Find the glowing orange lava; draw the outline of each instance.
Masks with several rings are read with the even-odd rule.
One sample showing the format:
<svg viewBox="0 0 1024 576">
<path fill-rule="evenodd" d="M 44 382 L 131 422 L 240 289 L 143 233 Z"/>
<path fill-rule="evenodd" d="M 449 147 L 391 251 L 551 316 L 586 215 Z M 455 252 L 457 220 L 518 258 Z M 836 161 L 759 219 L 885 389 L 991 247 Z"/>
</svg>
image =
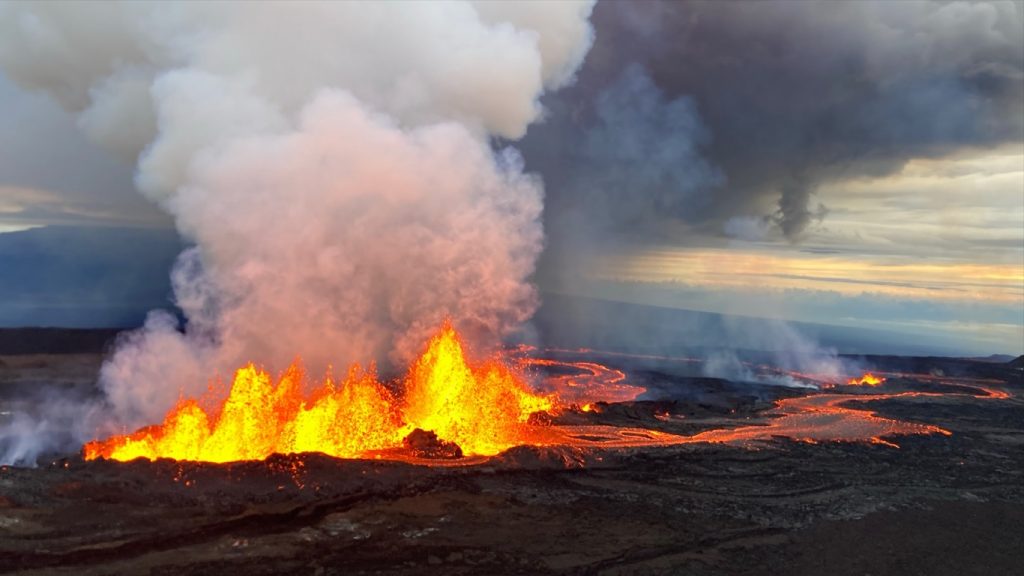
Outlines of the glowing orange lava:
<svg viewBox="0 0 1024 576">
<path fill-rule="evenodd" d="M 519 358 L 520 365 L 524 367 L 544 366 L 573 370 L 572 374 L 554 375 L 546 378 L 545 386 L 552 389 L 562 403 L 585 405 L 600 401 L 612 403 L 633 401 L 646 391 L 645 388 L 625 383 L 626 377 L 624 372 L 593 362 L 582 361 L 578 362 L 528 357 Z"/>
<path fill-rule="evenodd" d="M 866 441 L 898 448 L 897 444 L 884 438 L 901 435 L 924 435 L 933 434 L 952 435 L 949 431 L 937 426 L 897 420 L 883 417 L 863 408 L 849 407 L 843 405 L 851 400 L 867 401 L 918 397 L 943 396 L 909 392 L 898 394 L 880 394 L 851 396 L 844 394 L 820 394 L 779 400 L 775 409 L 767 414 L 775 417 L 763 425 L 746 426 L 733 429 L 710 430 L 690 437 L 692 441 L 700 441 L 726 443 L 743 443 L 755 441 L 768 441 L 778 437 L 785 437 L 796 441 L 813 443 L 827 441 Z"/>
<path fill-rule="evenodd" d="M 520 374 L 496 358 L 478 364 L 468 361 L 457 332 L 446 322 L 401 382 L 386 388 L 372 371 L 353 366 L 340 384 L 329 377 L 309 394 L 303 392 L 304 374 L 294 365 L 274 383 L 269 375 L 251 364 L 238 370 L 228 396 L 212 408 L 205 408 L 195 399 L 183 399 L 167 414 L 162 424 L 86 444 L 83 448 L 85 459 L 105 458 L 126 461 L 141 457 L 216 462 L 263 459 L 275 453 L 321 452 L 343 458 L 380 458 L 441 466 L 464 466 L 484 463 L 488 457 L 518 445 L 614 449 L 661 446 L 708 442 L 746 445 L 786 438 L 804 442 L 865 441 L 898 447 L 891 438 L 904 435 L 951 434 L 940 426 L 885 418 L 869 410 L 862 403 L 881 400 L 972 396 L 1005 400 L 1010 394 L 997 388 L 998 380 L 952 378 L 914 374 L 899 377 L 974 388 L 974 392 L 827 393 L 780 399 L 760 423 L 732 428 L 709 429 L 687 437 L 653 429 L 598 424 L 542 425 L 529 417 L 538 412 L 556 412 L 571 405 L 581 414 L 601 416 L 609 402 L 634 401 L 646 389 L 627 383 L 624 372 L 595 362 L 542 359 L 524 356 L 533 349 L 522 345 L 510 360 L 523 368 L 542 366 L 550 372 L 543 386 L 554 394 L 538 394 L 529 388 Z M 438 440 L 459 445 L 464 458 L 425 456 L 402 442 L 415 428 L 434 432 Z M 759 365 L 760 372 L 783 375 L 833 389 L 834 383 L 814 376 Z M 848 381 L 849 385 L 876 387 L 885 382 L 885 378 L 868 373 Z M 672 422 L 672 414 L 655 414 L 661 422 Z"/>
<path fill-rule="evenodd" d="M 870 386 L 872 387 L 879 386 L 884 383 L 887 379 L 875 375 L 870 372 L 867 372 L 859 378 L 852 378 L 847 381 L 846 385 L 859 386 Z"/>
<path fill-rule="evenodd" d="M 237 371 L 229 394 L 217 410 L 205 411 L 194 399 L 184 399 L 167 414 L 162 424 L 84 445 L 84 457 L 89 460 L 100 457 L 125 461 L 141 457 L 217 462 L 263 459 L 274 453 L 320 452 L 339 457 L 358 457 L 402 447 L 402 440 L 415 428 L 434 431 L 441 439 L 458 444 L 466 455 L 492 455 L 525 441 L 530 413 L 553 409 L 555 398 L 532 393 L 520 376 L 495 359 L 476 366 L 467 361 L 457 332 L 448 323 L 434 336 L 403 382 L 404 394 L 397 399 L 377 379 L 374 372 L 352 367 L 344 381 L 338 384 L 329 377 L 309 395 L 302 393 L 303 374 L 294 365 L 274 384 L 269 375 L 251 364 Z"/>
</svg>

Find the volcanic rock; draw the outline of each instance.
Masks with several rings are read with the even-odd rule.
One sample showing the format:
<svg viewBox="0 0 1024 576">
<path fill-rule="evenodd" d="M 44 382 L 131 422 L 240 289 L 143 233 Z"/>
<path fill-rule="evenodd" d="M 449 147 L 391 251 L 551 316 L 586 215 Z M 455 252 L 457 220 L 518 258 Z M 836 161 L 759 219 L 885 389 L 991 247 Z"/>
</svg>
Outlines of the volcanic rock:
<svg viewBox="0 0 1024 576">
<path fill-rule="evenodd" d="M 494 464 L 499 467 L 509 469 L 543 469 L 554 470 L 577 469 L 595 465 L 602 460 L 602 455 L 595 451 L 587 451 L 576 447 L 564 446 L 537 446 L 525 445 L 511 448 L 502 453 L 494 458 Z"/>
<path fill-rule="evenodd" d="M 553 424 L 554 419 L 552 415 L 545 411 L 539 411 L 530 414 L 527 420 L 527 423 L 532 426 L 549 426 Z"/>
<path fill-rule="evenodd" d="M 433 459 L 456 459 L 463 457 L 463 452 L 458 444 L 440 439 L 434 431 L 427 431 L 417 428 L 403 439 L 403 444 L 415 457 Z"/>
</svg>

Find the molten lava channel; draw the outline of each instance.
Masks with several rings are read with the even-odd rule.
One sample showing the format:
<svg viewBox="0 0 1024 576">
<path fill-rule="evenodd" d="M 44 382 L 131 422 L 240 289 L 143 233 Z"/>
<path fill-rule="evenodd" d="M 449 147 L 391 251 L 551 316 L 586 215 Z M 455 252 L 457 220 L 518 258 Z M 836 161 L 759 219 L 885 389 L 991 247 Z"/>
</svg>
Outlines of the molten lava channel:
<svg viewBox="0 0 1024 576">
<path fill-rule="evenodd" d="M 819 394 L 781 400 L 769 414 L 775 417 L 766 424 L 707 431 L 690 437 L 695 441 L 741 444 L 756 441 L 767 441 L 779 436 L 801 442 L 866 441 L 898 448 L 898 444 L 884 438 L 894 436 L 939 434 L 950 436 L 950 432 L 938 426 L 903 421 L 882 417 L 868 410 L 844 406 L 850 400 L 870 401 L 894 398 L 923 396 L 919 393 L 879 394 L 851 396 L 840 394 Z"/>
<path fill-rule="evenodd" d="M 319 452 L 345 458 L 380 456 L 381 451 L 400 449 L 405 438 L 417 428 L 434 432 L 440 440 L 456 443 L 465 455 L 492 455 L 527 441 L 530 414 L 555 408 L 555 396 L 532 393 L 525 381 L 496 358 L 475 366 L 467 361 L 460 338 L 452 326 L 446 322 L 402 382 L 403 396 L 396 397 L 369 371 L 354 366 L 340 384 L 329 377 L 310 394 L 303 393 L 303 374 L 295 364 L 274 384 L 269 375 L 251 364 L 237 371 L 228 396 L 218 408 L 206 411 L 195 399 L 182 399 L 166 416 L 162 424 L 87 444 L 82 448 L 86 459 L 104 458 L 125 461 L 140 458 L 222 462 L 263 459 L 275 453 Z"/>
</svg>

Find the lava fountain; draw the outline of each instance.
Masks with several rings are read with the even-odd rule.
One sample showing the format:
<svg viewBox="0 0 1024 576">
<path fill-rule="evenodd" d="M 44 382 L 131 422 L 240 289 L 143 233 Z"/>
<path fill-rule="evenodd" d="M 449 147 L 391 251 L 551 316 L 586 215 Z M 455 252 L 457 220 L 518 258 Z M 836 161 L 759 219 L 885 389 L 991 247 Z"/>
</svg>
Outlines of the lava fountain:
<svg viewBox="0 0 1024 576">
<path fill-rule="evenodd" d="M 865 386 L 874 387 L 879 386 L 887 380 L 883 377 L 877 376 L 870 372 L 867 372 L 859 378 L 851 378 L 846 383 L 847 385 L 856 386 Z"/>
<path fill-rule="evenodd" d="M 555 408 L 555 396 L 532 393 L 523 378 L 496 358 L 477 364 L 468 362 L 458 332 L 446 321 L 401 382 L 400 397 L 379 381 L 374 370 L 353 366 L 341 383 L 329 376 L 310 393 L 303 393 L 303 373 L 296 363 L 274 383 L 269 374 L 251 364 L 237 370 L 228 397 L 212 408 L 204 409 L 196 398 L 181 399 L 160 425 L 145 427 L 136 432 L 87 443 L 83 448 L 85 459 L 105 458 L 125 461 L 140 458 L 222 462 L 263 459 L 275 453 L 319 452 L 343 458 L 365 457 L 402 447 L 404 438 L 417 428 L 431 431 L 444 441 L 456 443 L 465 454 L 487 456 L 526 442 L 529 415 Z"/>
</svg>

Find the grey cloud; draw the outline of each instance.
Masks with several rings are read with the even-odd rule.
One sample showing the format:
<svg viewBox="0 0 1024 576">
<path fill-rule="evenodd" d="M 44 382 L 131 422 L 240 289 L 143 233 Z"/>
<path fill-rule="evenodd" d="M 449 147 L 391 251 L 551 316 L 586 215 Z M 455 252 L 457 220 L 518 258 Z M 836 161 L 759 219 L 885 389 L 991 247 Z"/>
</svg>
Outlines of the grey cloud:
<svg viewBox="0 0 1024 576">
<path fill-rule="evenodd" d="M 734 217 L 768 217 L 790 239 L 798 239 L 809 224 L 826 216 L 827 210 L 814 195 L 821 183 L 841 178 L 886 175 L 900 169 L 910 158 L 943 156 L 967 148 L 985 148 L 1024 140 L 1024 9 L 1020 2 L 637 2 L 601 2 L 594 11 L 596 41 L 574 87 L 548 99 L 551 117 L 546 125 L 534 127 L 524 143 L 528 166 L 542 171 L 548 183 L 547 223 L 553 245 L 561 240 L 556 227 L 571 209 L 601 235 L 608 229 L 603 218 L 589 219 L 597 211 L 638 237 L 654 238 L 680 223 L 720 235 L 723 223 Z M 620 140 L 644 139 L 660 151 L 664 142 L 693 142 L 674 159 L 662 157 L 628 166 L 613 155 L 583 157 L 573 148 L 580 134 L 584 140 L 610 129 L 598 109 L 622 88 L 623 71 L 636 64 L 648 72 L 652 90 L 665 102 L 688 101 L 694 115 L 688 128 L 671 126 L 665 111 L 621 104 L 622 113 L 653 114 L 620 134 Z M 615 172 L 615 180 L 632 193 L 594 192 L 578 182 L 592 182 L 602 172 Z M 693 169 L 705 162 L 723 173 L 724 180 L 709 179 L 705 169 Z M 635 216 L 639 205 L 654 209 L 651 218 L 637 224 Z M 654 187 L 624 183 L 659 181 L 651 172 L 660 170 L 666 186 Z M 686 210 L 663 209 L 667 203 Z"/>
<path fill-rule="evenodd" d="M 531 130 L 525 146 L 533 167 L 543 172 L 548 192 L 545 209 L 548 246 L 541 268 L 571 260 L 625 241 L 668 218 L 687 220 L 709 202 L 707 191 L 723 184 L 723 175 L 703 156 L 710 134 L 702 121 L 694 100 L 690 96 L 668 97 L 639 65 L 625 68 L 608 88 L 596 94 L 589 108 L 578 110 L 587 118 L 581 119 L 558 101 L 547 123 Z"/>
<path fill-rule="evenodd" d="M 133 167 L 87 140 L 76 125 L 75 119 L 44 94 L 30 92 L 14 85 L 4 74 L 0 73 L 0 184 L 6 204 L 16 203 L 24 204 L 21 212 L 0 214 L 2 221 L 9 224 L 121 224 L 171 227 L 170 219 L 135 192 L 132 184 Z M 23 203 L 11 193 L 10 189 L 39 190 L 39 198 Z"/>
</svg>

